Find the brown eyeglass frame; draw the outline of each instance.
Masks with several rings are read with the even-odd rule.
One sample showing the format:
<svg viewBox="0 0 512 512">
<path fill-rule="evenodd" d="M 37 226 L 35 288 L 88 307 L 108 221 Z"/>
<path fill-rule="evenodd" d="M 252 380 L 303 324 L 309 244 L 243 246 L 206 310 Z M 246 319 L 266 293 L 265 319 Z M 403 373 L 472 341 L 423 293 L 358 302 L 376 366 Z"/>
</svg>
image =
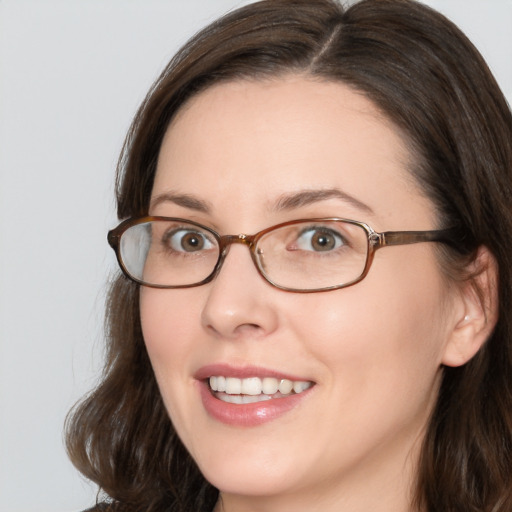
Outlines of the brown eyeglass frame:
<svg viewBox="0 0 512 512">
<path fill-rule="evenodd" d="M 107 239 L 109 244 L 115 252 L 118 263 L 124 274 L 131 280 L 143 286 L 165 289 L 194 287 L 203 285 L 213 280 L 220 270 L 232 244 L 239 243 L 248 246 L 254 264 L 259 273 L 268 283 L 277 288 L 286 291 L 300 293 L 309 293 L 334 290 L 354 285 L 364 279 L 368 273 L 375 253 L 379 249 L 385 247 L 427 242 L 436 242 L 454 245 L 455 230 L 451 229 L 420 231 L 395 231 L 377 232 L 370 226 L 363 222 L 337 217 L 300 219 L 278 224 L 260 231 L 252 235 L 241 234 L 235 235 L 220 235 L 212 229 L 199 223 L 181 218 L 154 216 L 145 216 L 141 217 L 130 218 L 122 222 L 115 228 L 108 232 Z M 282 227 L 305 222 L 332 222 L 333 220 L 359 226 L 367 232 L 367 255 L 364 268 L 359 277 L 347 283 L 316 289 L 298 289 L 280 286 L 268 278 L 260 266 L 255 252 L 258 241 L 263 235 Z M 136 225 L 154 221 L 160 221 L 183 222 L 195 226 L 212 234 L 219 244 L 219 257 L 212 272 L 203 280 L 197 283 L 182 285 L 161 285 L 149 284 L 133 277 L 128 271 L 123 263 L 120 251 L 120 240 L 125 231 Z"/>
</svg>

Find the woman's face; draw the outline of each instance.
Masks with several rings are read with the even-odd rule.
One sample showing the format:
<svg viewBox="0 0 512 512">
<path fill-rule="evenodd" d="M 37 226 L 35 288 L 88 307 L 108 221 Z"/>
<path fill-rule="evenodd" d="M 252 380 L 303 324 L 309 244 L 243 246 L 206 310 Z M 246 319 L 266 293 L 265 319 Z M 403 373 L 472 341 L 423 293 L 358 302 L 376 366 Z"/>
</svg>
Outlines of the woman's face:
<svg viewBox="0 0 512 512">
<path fill-rule="evenodd" d="M 141 318 L 146 345 L 164 401 L 177 432 L 207 479 L 228 498 L 297 500 L 295 511 L 310 498 L 331 503 L 350 503 L 350 495 L 365 495 L 367 510 L 380 510 L 383 498 L 406 488 L 426 423 L 437 393 L 443 359 L 457 313 L 454 298 L 437 265 L 433 243 L 421 243 L 378 250 L 367 278 L 354 286 L 329 292 L 302 294 L 275 289 L 257 273 L 246 245 L 233 244 L 218 276 L 210 283 L 189 289 L 141 289 Z M 194 220 L 224 234 L 251 234 L 281 222 L 312 217 L 342 217 L 366 222 L 378 231 L 436 229 L 433 207 L 416 186 L 408 171 L 413 161 L 399 133 L 365 97 L 342 84 L 322 82 L 294 75 L 271 81 L 243 81 L 213 86 L 190 101 L 173 121 L 162 144 L 149 214 Z M 232 378 L 230 392 L 245 378 L 258 377 L 271 388 L 282 380 L 306 382 L 310 387 L 299 394 L 271 395 L 271 399 L 249 404 L 227 403 L 226 393 L 214 395 L 207 384 L 210 376 Z"/>
</svg>

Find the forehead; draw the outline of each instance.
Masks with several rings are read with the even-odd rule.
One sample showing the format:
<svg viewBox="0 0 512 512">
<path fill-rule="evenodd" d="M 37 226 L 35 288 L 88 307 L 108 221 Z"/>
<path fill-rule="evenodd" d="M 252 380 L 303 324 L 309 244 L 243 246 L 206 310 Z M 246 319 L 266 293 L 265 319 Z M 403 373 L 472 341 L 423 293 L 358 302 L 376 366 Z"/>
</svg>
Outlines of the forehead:
<svg viewBox="0 0 512 512">
<path fill-rule="evenodd" d="M 222 209 L 228 203 L 242 214 L 249 210 L 257 214 L 256 206 L 269 208 L 284 195 L 307 189 L 339 189 L 365 203 L 379 215 L 393 216 L 398 202 L 412 205 L 422 196 L 408 170 L 412 164 L 412 159 L 402 135 L 365 96 L 341 83 L 320 81 L 300 76 L 288 76 L 273 80 L 228 82 L 214 86 L 197 95 L 182 108 L 168 129 L 161 147 L 152 197 L 170 191 L 197 195 L 212 205 L 213 209 Z"/>
</svg>

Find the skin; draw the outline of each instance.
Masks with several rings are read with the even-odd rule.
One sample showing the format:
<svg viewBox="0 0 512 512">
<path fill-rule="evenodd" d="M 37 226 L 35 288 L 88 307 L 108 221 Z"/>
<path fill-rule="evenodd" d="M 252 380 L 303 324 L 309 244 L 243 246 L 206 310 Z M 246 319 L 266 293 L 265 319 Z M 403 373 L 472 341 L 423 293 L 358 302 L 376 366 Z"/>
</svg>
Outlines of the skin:
<svg viewBox="0 0 512 512">
<path fill-rule="evenodd" d="M 208 480 L 222 492 L 216 511 L 410 512 L 410 497 L 421 440 L 439 388 L 442 364 L 463 364 L 480 346 L 463 319 L 477 310 L 470 295 L 447 283 L 435 255 L 434 244 L 422 243 L 378 250 L 368 276 L 355 286 L 323 293 L 301 294 L 285 292 L 270 286 L 256 271 L 246 246 L 233 245 L 216 280 L 196 288 L 163 290 L 141 287 L 141 315 L 144 339 L 164 401 L 178 434 Z M 183 107 L 167 132 L 160 152 L 150 215 L 176 216 L 200 222 L 224 234 L 252 233 L 281 222 L 300 218 L 336 216 L 368 222 L 376 231 L 436 229 L 434 207 L 416 186 L 409 171 L 414 162 L 401 135 L 367 99 L 341 83 L 320 82 L 304 76 L 288 76 L 270 81 L 246 81 L 226 83 L 205 90 Z M 222 362 L 236 366 L 255 365 L 296 375 L 316 383 L 299 405 L 276 420 L 254 427 L 231 427 L 209 417 L 202 404 L 193 374 L 204 365 Z M 300 191 L 338 188 L 366 206 L 337 197 L 279 210 L 274 207 L 279 199 Z M 158 199 L 169 193 L 192 195 L 209 209 Z"/>
</svg>

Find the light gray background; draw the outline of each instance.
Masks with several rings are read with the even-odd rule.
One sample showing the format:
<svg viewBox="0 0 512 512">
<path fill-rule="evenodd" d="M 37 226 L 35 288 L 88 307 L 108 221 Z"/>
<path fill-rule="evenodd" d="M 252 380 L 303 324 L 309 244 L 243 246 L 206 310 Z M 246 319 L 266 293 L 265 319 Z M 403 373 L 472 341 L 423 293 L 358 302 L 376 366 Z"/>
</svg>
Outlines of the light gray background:
<svg viewBox="0 0 512 512">
<path fill-rule="evenodd" d="M 113 177 L 116 160 L 126 131 L 139 102 L 168 59 L 188 37 L 218 15 L 247 1 L 225 0 L 0 0 L 0 510 L 7 512 L 74 512 L 93 504 L 96 489 L 82 480 L 67 460 L 62 444 L 62 424 L 69 407 L 96 382 L 102 355 L 102 314 L 106 283 L 115 266 L 114 257 L 106 243 L 106 231 L 116 224 L 113 199 Z M 432 0 L 428 2 L 456 21 L 485 55 L 508 98 L 512 101 L 512 0 Z"/>
</svg>

